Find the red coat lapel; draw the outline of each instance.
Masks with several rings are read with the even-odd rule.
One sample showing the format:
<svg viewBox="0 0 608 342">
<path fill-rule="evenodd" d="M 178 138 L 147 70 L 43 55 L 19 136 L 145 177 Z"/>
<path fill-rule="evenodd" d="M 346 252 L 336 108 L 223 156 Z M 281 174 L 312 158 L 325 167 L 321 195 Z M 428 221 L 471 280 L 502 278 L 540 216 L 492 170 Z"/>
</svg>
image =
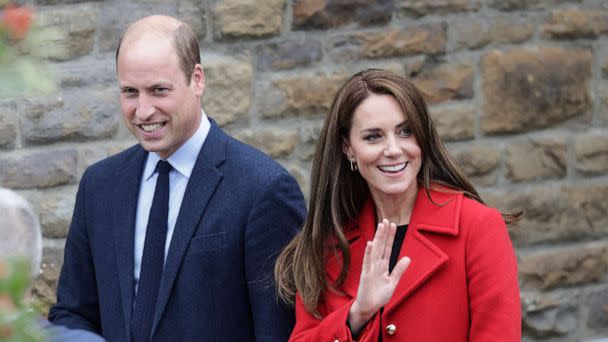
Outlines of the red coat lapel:
<svg viewBox="0 0 608 342">
<path fill-rule="evenodd" d="M 400 258 L 407 255 L 413 260 L 401 280 L 392 298 L 385 308 L 385 312 L 391 310 L 431 277 L 448 260 L 448 256 L 438 247 L 425 236 L 425 234 L 444 234 L 456 236 L 458 232 L 462 193 L 448 190 L 429 190 L 434 203 L 428 198 L 425 191 L 421 189 L 418 193 L 404 244 L 402 248 Z M 376 229 L 375 208 L 373 202 L 370 198 L 364 206 L 357 220 L 349 228 L 345 229 L 345 235 L 350 242 L 351 260 L 348 274 L 342 288 L 353 299 L 357 293 L 366 242 L 373 239 Z M 341 262 L 334 257 L 329 257 L 327 264 L 327 275 L 332 282 L 337 279 L 340 269 Z"/>
</svg>

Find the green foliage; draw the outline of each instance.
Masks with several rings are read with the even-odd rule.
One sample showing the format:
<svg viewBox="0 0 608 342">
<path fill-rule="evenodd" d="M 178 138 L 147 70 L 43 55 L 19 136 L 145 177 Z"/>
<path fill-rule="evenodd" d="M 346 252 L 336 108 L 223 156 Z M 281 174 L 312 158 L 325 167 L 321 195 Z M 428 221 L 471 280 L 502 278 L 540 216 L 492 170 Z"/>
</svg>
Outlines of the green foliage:
<svg viewBox="0 0 608 342">
<path fill-rule="evenodd" d="M 38 323 L 38 315 L 31 307 L 25 299 L 29 288 L 30 276 L 31 275 L 28 261 L 23 258 L 11 258 L 13 259 L 0 260 L 0 340 L 10 342 L 35 342 L 44 341 L 45 336 L 44 332 Z"/>
</svg>

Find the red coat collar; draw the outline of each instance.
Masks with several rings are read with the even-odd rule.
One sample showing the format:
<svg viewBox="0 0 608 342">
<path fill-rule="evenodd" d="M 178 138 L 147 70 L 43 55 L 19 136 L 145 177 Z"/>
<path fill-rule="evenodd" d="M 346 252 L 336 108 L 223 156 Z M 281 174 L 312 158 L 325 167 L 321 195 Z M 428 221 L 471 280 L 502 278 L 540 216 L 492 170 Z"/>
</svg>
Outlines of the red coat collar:
<svg viewBox="0 0 608 342">
<path fill-rule="evenodd" d="M 413 260 L 401 280 L 393 297 L 385 309 L 388 310 L 404 299 L 430 277 L 434 274 L 436 270 L 448 260 L 448 256 L 424 236 L 424 232 L 457 236 L 459 231 L 459 222 L 463 193 L 445 188 L 429 190 L 432 200 L 428 198 L 425 190 L 421 188 L 418 192 L 409 225 L 408 231 L 400 257 L 408 256 Z M 348 274 L 342 288 L 346 294 L 354 298 L 357 292 L 366 241 L 372 241 L 376 230 L 374 202 L 370 198 L 365 204 L 357 220 L 349 225 L 351 229 L 346 229 L 345 234 L 350 244 L 351 260 Z M 341 262 L 334 257 L 330 257 L 327 262 L 327 274 L 330 281 L 336 280 L 340 270 Z"/>
</svg>

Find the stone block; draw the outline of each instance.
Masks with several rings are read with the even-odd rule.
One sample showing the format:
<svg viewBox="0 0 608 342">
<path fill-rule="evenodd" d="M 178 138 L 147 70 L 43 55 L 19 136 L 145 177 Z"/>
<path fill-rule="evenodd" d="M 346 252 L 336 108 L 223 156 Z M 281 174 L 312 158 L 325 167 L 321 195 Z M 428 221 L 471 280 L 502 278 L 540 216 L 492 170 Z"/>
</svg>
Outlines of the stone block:
<svg viewBox="0 0 608 342">
<path fill-rule="evenodd" d="M 265 119 L 274 119 L 284 117 L 320 117 L 327 114 L 333 98 L 346 79 L 346 76 L 338 75 L 298 75 L 291 77 L 273 80 L 271 85 L 265 85 L 258 98 L 260 102 L 258 108 Z"/>
<path fill-rule="evenodd" d="M 517 10 L 536 9 L 551 8 L 560 4 L 565 3 L 571 0 L 489 0 L 488 6 L 492 8 L 509 11 Z"/>
<path fill-rule="evenodd" d="M 42 6 L 51 5 L 63 5 L 81 3 L 87 2 L 91 2 L 96 1 L 94 2 L 105 1 L 103 0 L 36 0 L 34 1 L 36 5 L 44 5 Z"/>
<path fill-rule="evenodd" d="M 575 137 L 576 169 L 579 172 L 584 175 L 596 175 L 606 173 L 608 170 L 608 133 L 604 132 L 593 132 L 588 134 L 580 135 Z"/>
<path fill-rule="evenodd" d="M 605 277 L 608 267 L 608 245 L 604 242 L 595 242 L 576 245 L 546 249 L 520 255 L 520 261 L 518 266 L 521 284 L 523 289 L 538 289 L 545 290 L 594 283 Z"/>
<path fill-rule="evenodd" d="M 56 66 L 57 74 L 56 76 L 61 89 L 62 87 L 65 91 L 68 88 L 78 88 L 79 91 L 85 88 L 98 88 L 106 86 L 111 87 L 112 91 L 118 88 L 118 84 L 115 61 L 114 58 L 102 60 L 84 57 L 78 60 L 60 64 Z M 113 102 L 118 102 L 118 95 L 117 95 Z"/>
<path fill-rule="evenodd" d="M 64 61 L 76 58 L 91 53 L 95 39 L 95 34 L 98 24 L 99 9 L 97 5 L 88 3 L 62 7 L 42 8 L 37 13 L 37 23 L 45 33 L 39 49 L 43 56 L 51 60 L 58 61 Z"/>
<path fill-rule="evenodd" d="M 41 274 L 35 281 L 32 288 L 32 295 L 42 307 L 43 312 L 49 309 L 52 304 L 56 302 L 56 291 L 57 283 L 63 262 L 63 248 L 53 246 L 43 248 L 43 254 L 41 268 Z M 62 245 L 64 243 L 58 243 Z"/>
<path fill-rule="evenodd" d="M 76 172 L 77 154 L 75 150 L 67 149 L 69 150 L 50 150 L 46 151 L 15 155 L 6 155 L 0 156 L 0 186 L 15 189 L 24 189 L 52 187 L 59 185 L 75 183 L 77 176 Z"/>
<path fill-rule="evenodd" d="M 394 27 L 388 27 L 385 31 L 362 32 L 357 32 L 350 34 L 345 34 L 330 38 L 328 51 L 335 60 L 348 60 L 366 58 L 382 58 L 406 56 L 421 54 L 435 55 L 444 53 L 447 40 L 445 28 L 445 24 L 441 23 L 430 23 L 400 28 Z"/>
<path fill-rule="evenodd" d="M 113 140 L 109 142 L 104 142 L 93 144 L 89 144 L 84 147 L 79 149 L 78 175 L 83 174 L 86 169 L 87 168 L 97 162 L 108 157 L 116 154 L 125 150 L 138 143 L 136 139 L 132 135 L 130 140 Z"/>
<path fill-rule="evenodd" d="M 362 26 L 380 25 L 387 24 L 391 19 L 394 8 L 393 0 L 356 0 L 352 1 L 330 0 L 319 1 L 317 0 L 295 0 L 293 3 L 293 22 L 292 26 L 294 30 L 307 29 L 327 29 L 336 28 L 350 24 L 358 24 Z"/>
<path fill-rule="evenodd" d="M 313 127 L 307 127 L 300 130 L 299 156 L 301 160 L 309 162 L 313 159 L 317 142 L 321 131 L 321 126 L 317 126 Z"/>
<path fill-rule="evenodd" d="M 74 90 L 55 97 L 46 98 L 28 101 L 22 117 L 20 121 L 23 140 L 30 144 L 46 144 L 61 141 L 92 140 L 110 137 L 117 132 L 121 114 L 118 103 L 118 93 L 116 88 L 100 90 Z"/>
<path fill-rule="evenodd" d="M 105 3 L 102 9 L 102 15 L 99 16 L 99 32 L 97 42 L 97 46 L 100 52 L 113 52 L 117 49 L 119 41 L 123 33 L 129 25 L 133 22 L 151 14 L 176 15 L 175 10 L 175 2 L 160 2 L 156 3 L 152 2 L 145 3 L 140 1 L 136 2 L 124 1 L 113 1 Z M 187 2 L 187 0 L 178 0 L 178 9 L 182 3 Z M 182 19 L 187 22 L 189 22 L 190 17 L 186 15 Z"/>
<path fill-rule="evenodd" d="M 0 107 L 0 150 L 5 149 L 10 149 L 14 147 L 16 143 L 17 135 L 17 115 L 16 108 L 12 105 L 6 105 L 2 104 Z"/>
<path fill-rule="evenodd" d="M 443 15 L 460 12 L 473 11 L 477 10 L 477 7 L 475 3 L 468 0 L 397 0 L 397 7 L 400 14 L 408 16 L 414 16 L 416 17 L 428 15 Z"/>
<path fill-rule="evenodd" d="M 548 38 L 561 39 L 594 38 L 602 34 L 608 33 L 608 11 L 569 9 L 560 9 L 551 11 L 551 17 L 543 27 L 543 35 Z"/>
<path fill-rule="evenodd" d="M 500 17 L 484 19 L 465 18 L 454 21 L 450 26 L 450 31 L 455 39 L 455 49 L 477 49 L 493 43 L 497 44 L 520 43 L 526 41 L 532 37 L 535 28 L 533 24 L 524 18 Z"/>
<path fill-rule="evenodd" d="M 447 141 L 465 140 L 474 138 L 475 128 L 475 109 L 471 106 L 465 105 L 467 106 L 454 106 L 431 108 L 430 111 L 433 122 L 442 140 Z"/>
<path fill-rule="evenodd" d="M 583 114 L 591 109 L 590 95 L 588 89 L 591 76 L 591 51 L 582 49 L 544 48 L 536 49 L 515 49 L 508 52 L 503 52 L 495 50 L 488 53 L 482 58 L 482 80 L 483 98 L 481 125 L 482 130 L 489 134 L 522 132 L 538 128 L 550 127 L 569 119 Z"/>
<path fill-rule="evenodd" d="M 251 130 L 242 131 L 234 135 L 237 139 L 242 141 L 257 148 L 271 156 L 273 158 L 282 158 L 287 156 L 293 152 L 298 141 L 298 135 L 296 130 L 277 129 L 265 128 L 267 129 Z"/>
<path fill-rule="evenodd" d="M 257 68 L 262 71 L 275 70 L 282 70 L 309 66 L 314 63 L 320 61 L 322 57 L 322 46 L 320 42 L 316 40 L 289 40 L 287 41 L 270 43 L 259 47 L 257 53 Z"/>
<path fill-rule="evenodd" d="M 604 126 L 608 126 L 608 84 L 604 84 L 606 85 L 601 85 L 598 90 L 598 95 L 600 103 L 600 109 L 598 114 L 598 121 Z"/>
<path fill-rule="evenodd" d="M 454 64 L 442 64 L 429 70 L 424 70 L 414 79 L 414 83 L 423 94 L 427 103 L 432 104 L 453 100 L 469 99 L 473 97 L 474 92 L 473 87 L 474 72 L 472 67 L 468 65 Z"/>
<path fill-rule="evenodd" d="M 522 332 L 527 335 L 539 338 L 566 336 L 574 332 L 578 327 L 578 323 L 579 319 L 577 306 L 569 301 L 562 298 L 553 298 L 549 296 L 539 296 L 535 301 L 534 305 L 524 309 L 522 315 Z M 526 294 L 522 294 L 522 302 L 527 302 Z"/>
<path fill-rule="evenodd" d="M 214 18 L 214 36 L 219 39 L 226 38 L 230 39 L 239 38 L 257 38 L 271 36 L 280 33 L 281 26 L 283 22 L 285 0 L 220 0 L 214 6 L 212 10 Z"/>
<path fill-rule="evenodd" d="M 515 245 L 519 247 L 536 245 L 542 243 L 556 243 L 564 241 L 573 242 L 585 239 L 600 238 L 608 234 L 608 218 L 605 214 L 608 210 L 608 185 L 593 185 L 551 186 L 536 186 L 513 190 L 484 193 L 483 198 L 490 205 L 509 212 L 523 210 L 523 217 L 518 227 L 511 230 L 511 236 Z"/>
<path fill-rule="evenodd" d="M 506 148 L 506 154 L 505 158 L 507 169 L 506 177 L 513 182 L 527 181 L 541 179 L 562 178 L 566 176 L 567 162 L 567 149 L 565 139 L 558 137 L 519 141 L 509 144 Z"/>
<path fill-rule="evenodd" d="M 597 293 L 593 294 L 590 299 L 590 303 L 588 313 L 587 327 L 597 330 L 602 330 L 606 331 L 608 327 L 608 289 L 604 289 L 604 290 Z M 604 341 L 608 342 L 608 339 Z M 601 342 L 599 339 L 597 342 Z"/>
<path fill-rule="evenodd" d="M 207 115 L 216 120 L 220 126 L 235 122 L 247 120 L 251 101 L 250 98 L 253 73 L 253 68 L 249 62 L 237 60 L 227 56 L 213 55 L 203 57 L 203 65 L 206 77 L 206 81 L 205 92 L 202 101 L 202 105 Z"/>
<path fill-rule="evenodd" d="M 500 163 L 500 151 L 486 145 L 478 144 L 471 144 L 464 148 L 457 149 L 453 151 L 454 157 L 459 164 L 463 169 L 466 175 L 471 178 L 471 181 L 477 185 L 486 186 L 492 185 L 496 183 L 497 177 L 494 172 L 498 167 Z"/>
<path fill-rule="evenodd" d="M 177 17 L 191 26 L 193 30 L 199 39 L 199 41 L 202 41 L 206 35 L 207 31 L 206 22 L 206 17 L 205 2 L 198 0 L 177 0 Z"/>
<path fill-rule="evenodd" d="M 32 205 L 39 216 L 39 221 L 41 226 L 43 237 L 48 238 L 66 238 L 71 220 L 74 207 L 77 188 L 76 186 L 68 186 L 66 187 L 60 187 L 43 191 L 38 191 L 23 193 L 24 196 Z"/>
</svg>

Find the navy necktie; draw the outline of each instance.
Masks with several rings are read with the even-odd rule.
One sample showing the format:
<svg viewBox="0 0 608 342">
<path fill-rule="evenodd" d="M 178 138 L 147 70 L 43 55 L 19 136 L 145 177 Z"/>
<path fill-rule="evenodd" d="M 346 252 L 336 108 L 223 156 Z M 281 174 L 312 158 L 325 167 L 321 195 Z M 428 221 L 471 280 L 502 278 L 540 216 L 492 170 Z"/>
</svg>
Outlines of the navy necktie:
<svg viewBox="0 0 608 342">
<path fill-rule="evenodd" d="M 132 333 L 134 342 L 148 342 L 150 338 L 152 323 L 156 306 L 164 262 L 164 254 L 167 231 L 169 200 L 169 172 L 172 168 L 170 164 L 164 160 L 160 160 L 157 165 L 158 176 L 154 195 L 148 221 L 142 258 L 140 274 L 132 319 Z"/>
</svg>

